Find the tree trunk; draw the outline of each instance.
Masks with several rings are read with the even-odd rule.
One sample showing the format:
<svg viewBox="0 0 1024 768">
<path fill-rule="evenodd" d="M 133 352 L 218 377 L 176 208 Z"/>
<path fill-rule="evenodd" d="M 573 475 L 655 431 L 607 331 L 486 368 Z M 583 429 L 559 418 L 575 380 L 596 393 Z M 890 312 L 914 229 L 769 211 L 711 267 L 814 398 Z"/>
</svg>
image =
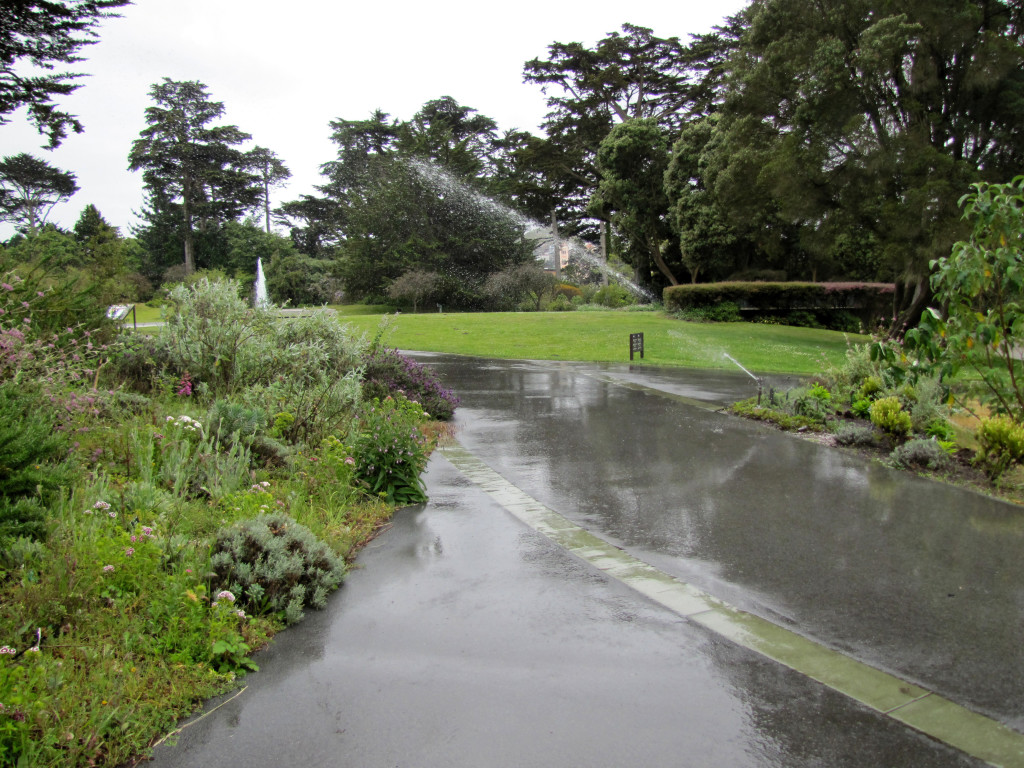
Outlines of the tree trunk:
<svg viewBox="0 0 1024 768">
<path fill-rule="evenodd" d="M 669 269 L 662 256 L 660 249 L 657 245 L 651 244 L 649 248 L 652 258 L 659 270 L 669 281 L 672 286 L 679 286 L 679 281 Z"/>
<path fill-rule="evenodd" d="M 184 225 L 184 255 L 185 271 L 186 275 L 190 275 L 195 271 L 194 248 L 192 228 L 191 190 L 191 179 L 186 171 L 182 186 L 183 213 Z"/>
<path fill-rule="evenodd" d="M 607 233 L 608 223 L 604 221 L 600 221 L 600 257 L 605 267 L 608 265 L 608 240 Z M 609 282 L 607 271 L 601 271 L 601 281 L 602 285 L 607 286 Z"/>
<path fill-rule="evenodd" d="M 902 286 L 898 284 L 897 291 L 894 297 L 894 318 L 887 334 L 888 339 L 901 339 L 907 329 L 917 325 L 923 312 L 933 296 L 927 275 L 914 278 L 908 278 L 914 281 L 911 285 L 906 279 Z M 913 291 L 908 290 L 913 286 Z"/>
<path fill-rule="evenodd" d="M 560 246 L 557 224 L 557 211 L 553 208 L 551 216 L 551 220 L 553 244 L 555 272 L 555 277 L 558 282 L 561 282 Z"/>
</svg>

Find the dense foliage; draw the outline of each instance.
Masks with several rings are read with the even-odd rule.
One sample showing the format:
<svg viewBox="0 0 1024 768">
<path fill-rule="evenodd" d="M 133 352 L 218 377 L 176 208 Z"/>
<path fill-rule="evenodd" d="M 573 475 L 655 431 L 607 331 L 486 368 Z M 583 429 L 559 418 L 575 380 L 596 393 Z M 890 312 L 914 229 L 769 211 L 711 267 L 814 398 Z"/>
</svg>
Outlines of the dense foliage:
<svg viewBox="0 0 1024 768">
<path fill-rule="evenodd" d="M 10 121 L 7 115 L 26 107 L 28 117 L 48 139 L 48 148 L 59 146 L 69 129 L 80 134 L 84 128 L 76 117 L 58 108 L 54 100 L 58 96 L 68 95 L 82 86 L 74 81 L 82 75 L 68 72 L 53 73 L 55 67 L 81 61 L 80 50 L 97 41 L 96 28 L 102 19 L 117 16 L 112 10 L 129 4 L 129 0 L 69 0 L 59 3 L 46 0 L 13 0 L 5 4 L 4 11 L 0 16 L 0 126 Z"/>
<path fill-rule="evenodd" d="M 428 415 L 399 392 L 385 392 L 380 403 L 361 403 L 364 341 L 325 312 L 278 320 L 241 299 L 237 283 L 200 279 L 172 290 L 168 326 L 158 337 L 109 337 L 102 306 L 90 298 L 7 272 L 0 281 L 0 705 L 0 766 L 76 766 L 124 764 L 204 698 L 235 686 L 237 675 L 255 667 L 248 655 L 279 627 L 301 619 L 304 608 L 320 608 L 341 579 L 355 550 L 377 532 L 393 505 L 424 499 L 420 475 L 433 442 L 422 433 Z"/>
</svg>

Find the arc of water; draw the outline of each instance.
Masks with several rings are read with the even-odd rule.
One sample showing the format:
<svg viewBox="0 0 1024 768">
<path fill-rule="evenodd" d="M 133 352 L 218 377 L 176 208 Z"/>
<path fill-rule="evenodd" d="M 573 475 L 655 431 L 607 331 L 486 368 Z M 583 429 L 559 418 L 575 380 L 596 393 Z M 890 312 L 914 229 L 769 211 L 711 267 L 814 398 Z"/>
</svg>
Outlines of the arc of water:
<svg viewBox="0 0 1024 768">
<path fill-rule="evenodd" d="M 408 161 L 409 167 L 439 191 L 456 191 L 470 198 L 483 212 L 506 217 L 526 231 L 551 231 L 550 226 L 537 221 L 492 198 L 472 189 L 435 164 L 417 158 Z M 644 301 L 653 302 L 656 298 L 653 294 L 587 251 L 585 247 L 573 238 L 557 238 L 568 243 L 571 251 L 574 255 L 602 273 L 612 278 Z"/>
</svg>

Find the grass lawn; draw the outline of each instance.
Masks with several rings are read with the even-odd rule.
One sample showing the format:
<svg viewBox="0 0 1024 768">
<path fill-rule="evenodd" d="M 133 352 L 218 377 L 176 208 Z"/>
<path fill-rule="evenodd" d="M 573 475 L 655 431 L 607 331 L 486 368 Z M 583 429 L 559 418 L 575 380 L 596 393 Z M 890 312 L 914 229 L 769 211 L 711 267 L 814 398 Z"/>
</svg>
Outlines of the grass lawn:
<svg viewBox="0 0 1024 768">
<path fill-rule="evenodd" d="M 746 323 L 692 323 L 674 319 L 661 312 L 624 312 L 611 310 L 604 312 L 406 314 L 392 315 L 384 343 L 406 350 L 443 352 L 496 358 L 565 360 L 599 362 L 629 362 L 629 334 L 643 332 L 645 344 L 645 360 L 634 359 L 635 364 L 720 369 L 736 367 L 724 355 L 729 354 L 750 370 L 763 373 L 815 374 L 830 364 L 842 362 L 849 342 L 866 341 L 866 337 L 813 329 Z M 344 322 L 374 335 L 381 321 L 381 315 L 350 314 L 348 306 L 336 307 Z"/>
</svg>

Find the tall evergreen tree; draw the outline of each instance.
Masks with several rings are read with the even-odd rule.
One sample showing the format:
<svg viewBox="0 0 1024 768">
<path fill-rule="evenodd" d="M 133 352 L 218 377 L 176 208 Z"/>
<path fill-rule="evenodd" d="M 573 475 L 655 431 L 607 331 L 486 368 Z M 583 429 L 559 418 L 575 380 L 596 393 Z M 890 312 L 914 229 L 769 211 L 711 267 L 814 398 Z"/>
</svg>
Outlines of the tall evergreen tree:
<svg viewBox="0 0 1024 768">
<path fill-rule="evenodd" d="M 251 170 L 260 186 L 260 200 L 261 210 L 263 214 L 266 233 L 271 234 L 271 209 L 270 196 L 271 190 L 281 186 L 292 176 L 291 172 L 280 158 L 272 151 L 266 148 L 258 146 L 245 154 Z"/>
<path fill-rule="evenodd" d="M 27 108 L 29 118 L 48 139 L 48 147 L 53 148 L 59 145 L 69 129 L 81 133 L 84 127 L 76 117 L 57 108 L 53 97 L 67 95 L 82 86 L 73 82 L 82 75 L 71 73 L 52 73 L 57 65 L 72 64 L 83 59 L 78 54 L 83 47 L 98 42 L 96 28 L 103 19 L 118 16 L 110 10 L 130 4 L 129 0 L 4 0 L 0 21 L 0 126 L 9 123 L 8 115 L 23 107 Z"/>
<path fill-rule="evenodd" d="M 25 153 L 5 157 L 0 163 L 0 219 L 10 222 L 33 236 L 43 224 L 52 208 L 58 203 L 68 199 L 79 189 L 73 173 L 61 170 L 40 159 Z"/>
<path fill-rule="evenodd" d="M 175 81 L 165 77 L 163 82 L 152 86 L 150 93 L 157 105 L 145 109 L 147 126 L 133 144 L 129 157 L 129 170 L 142 170 L 144 183 L 149 199 L 151 218 L 177 217 L 186 274 L 196 269 L 196 230 L 212 231 L 259 205 L 262 189 L 245 155 L 237 146 L 252 138 L 235 126 L 213 124 L 224 112 L 224 103 L 212 101 L 205 85 L 197 81 Z"/>
</svg>

